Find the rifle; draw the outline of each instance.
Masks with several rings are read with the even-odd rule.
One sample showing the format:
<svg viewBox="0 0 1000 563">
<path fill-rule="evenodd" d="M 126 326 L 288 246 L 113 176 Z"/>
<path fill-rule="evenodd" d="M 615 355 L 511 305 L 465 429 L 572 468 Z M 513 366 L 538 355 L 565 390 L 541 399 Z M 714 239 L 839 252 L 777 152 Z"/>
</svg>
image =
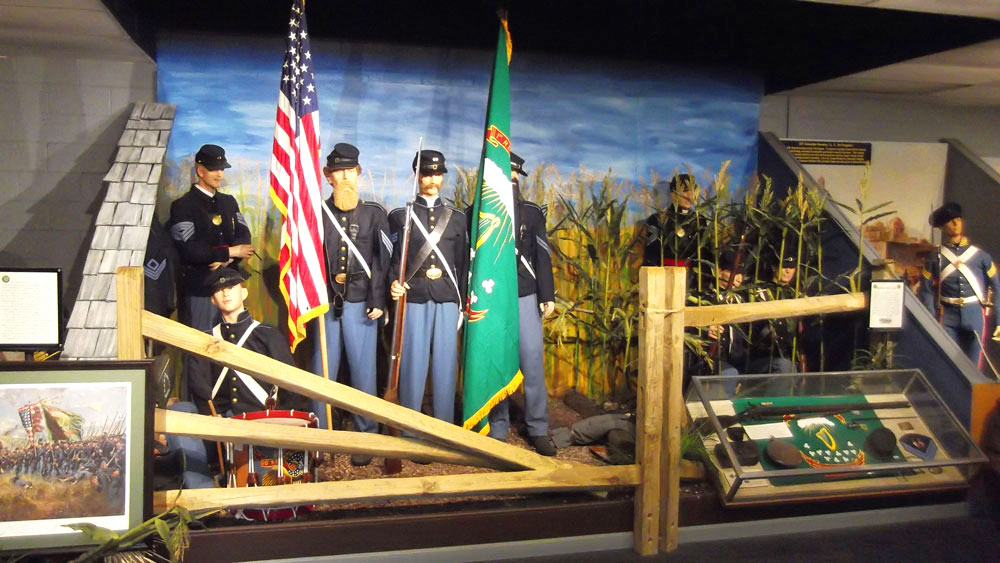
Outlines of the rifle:
<svg viewBox="0 0 1000 563">
<path fill-rule="evenodd" d="M 741 229 L 740 238 L 730 273 L 727 282 L 726 291 L 732 294 L 734 291 L 733 283 L 741 265 L 742 258 L 745 251 L 745 246 L 747 233 L 750 226 L 749 213 L 746 220 Z M 710 344 L 709 353 L 712 360 L 716 362 L 716 374 L 720 368 L 720 354 L 722 334 L 720 333 L 718 338 Z M 721 297 L 717 292 L 717 297 L 721 302 Z"/>
<path fill-rule="evenodd" d="M 717 417 L 721 426 L 725 428 L 746 422 L 753 422 L 771 419 L 782 419 L 788 415 L 797 415 L 808 414 L 816 416 L 828 416 L 856 410 L 873 410 L 882 409 L 905 408 L 913 406 L 909 401 L 901 400 L 873 403 L 861 402 L 820 405 L 774 406 L 766 403 L 756 404 L 751 404 L 737 415 L 721 415 Z M 700 428 L 703 433 L 711 433 L 712 429 L 706 417 L 695 419 L 695 424 L 701 424 Z"/>
<path fill-rule="evenodd" d="M 941 248 L 943 241 L 943 234 L 939 234 L 939 242 L 935 249 L 935 254 L 937 269 L 932 280 L 935 289 L 934 302 L 934 308 L 933 313 L 938 322 L 943 324 L 943 315 L 941 297 Z M 934 230 L 932 227 L 932 240 L 933 238 Z"/>
<path fill-rule="evenodd" d="M 384 400 L 399 405 L 398 388 L 400 369 L 407 296 L 405 294 L 397 300 L 395 309 L 389 372 L 389 382 L 384 396 Z M 401 252 L 399 276 L 397 282 L 402 286 L 405 282 L 410 240 L 413 207 L 413 203 L 418 194 L 419 178 L 421 161 L 422 137 L 418 141 L 418 147 L 414 174 L 413 193 L 411 199 L 406 203 L 403 235 L 401 245 Z M 400 472 L 402 467 L 401 460 L 387 457 L 384 462 L 384 469 L 386 474 L 395 474 Z M 399 430 L 389 427 L 388 431 L 391 436 L 399 436 Z"/>
</svg>

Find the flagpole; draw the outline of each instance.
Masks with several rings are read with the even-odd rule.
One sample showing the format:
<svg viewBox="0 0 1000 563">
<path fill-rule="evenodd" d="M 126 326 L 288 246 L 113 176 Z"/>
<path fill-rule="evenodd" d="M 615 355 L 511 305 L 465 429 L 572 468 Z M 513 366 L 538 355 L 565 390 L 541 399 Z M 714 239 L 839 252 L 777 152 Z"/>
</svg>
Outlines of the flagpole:
<svg viewBox="0 0 1000 563">
<path fill-rule="evenodd" d="M 326 311 L 319 316 L 319 334 L 320 338 L 322 373 L 324 379 L 329 380 L 328 356 L 327 347 L 327 338 L 325 326 Z M 328 401 L 325 406 L 327 425 L 327 430 L 333 430 L 332 423 L 332 409 Z"/>
</svg>

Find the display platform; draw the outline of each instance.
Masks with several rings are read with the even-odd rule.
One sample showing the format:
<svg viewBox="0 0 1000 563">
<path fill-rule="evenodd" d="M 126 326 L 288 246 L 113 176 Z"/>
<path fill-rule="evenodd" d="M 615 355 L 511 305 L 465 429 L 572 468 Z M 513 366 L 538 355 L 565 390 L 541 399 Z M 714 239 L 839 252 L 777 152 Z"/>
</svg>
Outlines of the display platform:
<svg viewBox="0 0 1000 563">
<path fill-rule="evenodd" d="M 884 371 L 692 377 L 686 403 L 692 423 L 708 453 L 709 465 L 724 505 L 731 506 L 862 496 L 869 496 L 965 488 L 974 468 L 987 459 L 918 370 L 888 370 Z"/>
</svg>

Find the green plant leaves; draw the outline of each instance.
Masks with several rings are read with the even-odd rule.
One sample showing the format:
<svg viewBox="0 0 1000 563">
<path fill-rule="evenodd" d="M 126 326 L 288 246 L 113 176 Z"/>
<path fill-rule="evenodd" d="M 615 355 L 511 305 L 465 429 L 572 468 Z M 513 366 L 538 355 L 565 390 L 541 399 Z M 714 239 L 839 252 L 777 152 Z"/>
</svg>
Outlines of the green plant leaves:
<svg viewBox="0 0 1000 563">
<path fill-rule="evenodd" d="M 72 523 L 64 526 L 81 532 L 91 540 L 97 543 L 104 543 L 119 540 L 119 535 L 113 531 L 105 528 L 88 523 Z"/>
</svg>

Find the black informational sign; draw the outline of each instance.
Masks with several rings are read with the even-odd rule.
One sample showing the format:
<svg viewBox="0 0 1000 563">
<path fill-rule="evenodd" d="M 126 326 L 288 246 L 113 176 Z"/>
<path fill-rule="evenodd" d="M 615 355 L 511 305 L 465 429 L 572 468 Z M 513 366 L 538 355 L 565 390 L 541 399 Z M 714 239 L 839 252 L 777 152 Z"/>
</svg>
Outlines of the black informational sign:
<svg viewBox="0 0 1000 563">
<path fill-rule="evenodd" d="M 863 166 L 871 162 L 871 143 L 855 142 L 823 141 L 793 140 L 783 140 L 782 142 L 801 164 L 838 165 L 846 165 Z"/>
<path fill-rule="evenodd" d="M 40 350 L 53 351 L 62 350 L 61 333 L 61 269 L 36 269 L 0 268 L 0 350 L 19 350 L 31 352 Z"/>
</svg>

